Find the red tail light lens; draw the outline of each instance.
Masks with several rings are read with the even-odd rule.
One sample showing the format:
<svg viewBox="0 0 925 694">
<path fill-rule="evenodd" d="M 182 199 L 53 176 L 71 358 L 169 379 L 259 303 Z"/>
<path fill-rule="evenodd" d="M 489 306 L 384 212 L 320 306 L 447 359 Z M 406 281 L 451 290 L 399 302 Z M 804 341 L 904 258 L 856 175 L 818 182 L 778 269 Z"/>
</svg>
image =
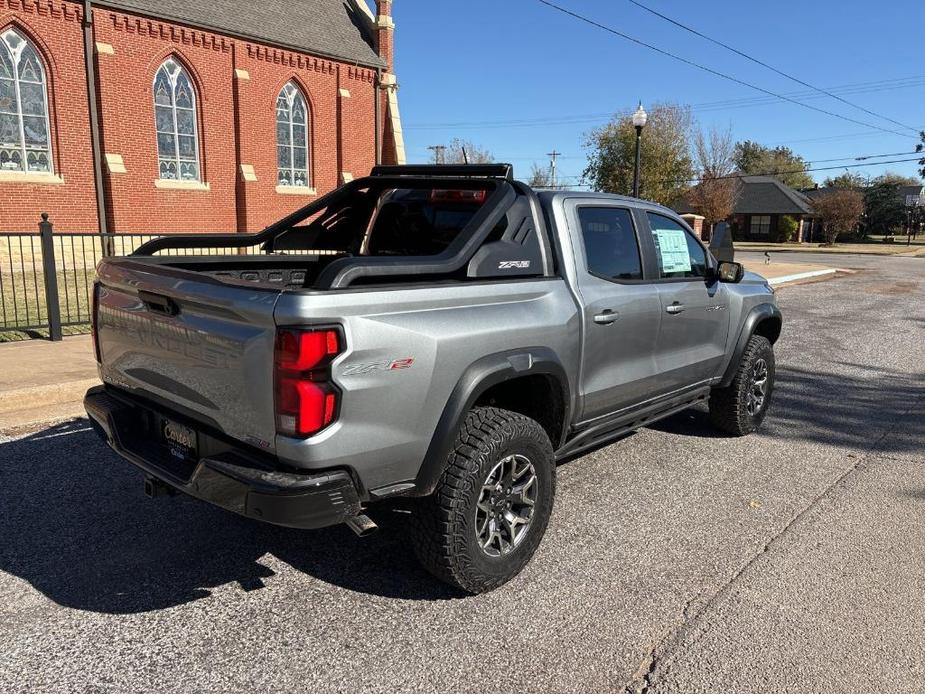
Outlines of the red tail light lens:
<svg viewBox="0 0 925 694">
<path fill-rule="evenodd" d="M 276 386 L 277 430 L 283 435 L 307 437 L 317 433 L 335 420 L 339 403 L 340 392 L 331 381 L 330 364 L 342 350 L 342 340 L 339 331 L 331 329 L 313 330 L 280 329 L 277 334 L 276 349 Z"/>
<path fill-rule="evenodd" d="M 304 371 L 314 369 L 328 358 L 335 356 L 339 353 L 339 336 L 336 331 L 330 330 L 306 332 L 286 330 L 279 330 L 277 338 L 277 350 L 278 364 L 280 368 L 293 371 Z"/>
<path fill-rule="evenodd" d="M 102 288 L 97 280 L 93 286 L 91 313 L 91 330 L 92 342 L 95 358 L 97 363 L 102 363 L 98 336 L 99 322 L 98 314 L 99 308 L 99 295 Z"/>
</svg>

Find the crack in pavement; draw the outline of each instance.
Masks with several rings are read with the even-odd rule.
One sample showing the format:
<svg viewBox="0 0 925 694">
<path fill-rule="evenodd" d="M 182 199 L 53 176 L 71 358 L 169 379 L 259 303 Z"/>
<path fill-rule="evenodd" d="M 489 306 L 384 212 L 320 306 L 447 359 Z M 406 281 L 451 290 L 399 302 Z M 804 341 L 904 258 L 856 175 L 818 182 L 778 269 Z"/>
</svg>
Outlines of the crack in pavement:
<svg viewBox="0 0 925 694">
<path fill-rule="evenodd" d="M 872 457 L 874 460 L 888 462 L 894 462 L 910 464 L 917 464 L 922 462 L 922 460 L 911 457 L 895 456 L 883 454 Z M 925 455 L 925 451 L 923 451 L 923 455 Z"/>
<path fill-rule="evenodd" d="M 691 609 L 701 594 L 685 602 L 680 619 L 666 630 L 646 652 L 632 679 L 623 686 L 623 694 L 647 694 L 655 682 L 659 666 L 669 654 L 677 649 L 702 615 L 720 598 L 726 595 L 732 590 L 735 583 L 793 528 L 796 524 L 810 513 L 823 498 L 839 487 L 867 461 L 875 462 L 879 460 L 902 462 L 913 462 L 883 454 L 877 455 L 875 449 L 895 431 L 901 421 L 923 401 L 925 397 L 919 395 L 894 421 L 886 430 L 858 455 L 847 453 L 846 458 L 856 460 L 783 526 L 780 531 L 769 538 L 754 555 L 750 558 L 708 599 L 695 610 Z"/>
</svg>

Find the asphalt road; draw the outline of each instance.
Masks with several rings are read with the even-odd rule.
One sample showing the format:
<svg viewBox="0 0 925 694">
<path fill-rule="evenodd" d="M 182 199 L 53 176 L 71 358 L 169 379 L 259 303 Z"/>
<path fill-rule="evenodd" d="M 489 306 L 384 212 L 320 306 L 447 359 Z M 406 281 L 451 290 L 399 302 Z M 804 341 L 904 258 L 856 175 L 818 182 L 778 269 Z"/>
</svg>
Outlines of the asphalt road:
<svg viewBox="0 0 925 694">
<path fill-rule="evenodd" d="M 777 349 L 779 373 L 775 402 L 761 434 L 742 439 L 720 438 L 694 409 L 560 467 L 558 496 L 551 526 L 537 557 L 516 581 L 488 595 L 463 598 L 431 580 L 412 560 L 402 512 L 380 512 L 381 533 L 361 540 L 345 528 L 300 532 L 261 526 L 186 498 L 150 501 L 143 496 L 141 475 L 105 449 L 81 420 L 0 443 L 0 692 L 196 692 L 233 691 L 315 692 L 618 692 L 625 689 L 656 692 L 859 691 L 922 692 L 925 672 L 925 259 L 838 256 L 837 266 L 861 269 L 856 275 L 779 290 L 787 325 Z"/>
</svg>

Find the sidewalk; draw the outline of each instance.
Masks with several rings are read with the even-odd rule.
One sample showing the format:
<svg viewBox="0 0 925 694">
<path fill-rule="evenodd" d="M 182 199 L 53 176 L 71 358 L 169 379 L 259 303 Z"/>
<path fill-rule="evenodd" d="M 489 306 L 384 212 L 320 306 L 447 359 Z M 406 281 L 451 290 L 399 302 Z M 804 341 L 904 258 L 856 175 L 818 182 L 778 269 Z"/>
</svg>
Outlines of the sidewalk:
<svg viewBox="0 0 925 694">
<path fill-rule="evenodd" d="M 759 261 L 749 261 L 742 263 L 747 270 L 756 273 L 766 278 L 772 286 L 776 287 L 822 279 L 831 279 L 839 272 L 845 272 L 835 268 L 813 264 L 777 262 L 773 260 L 769 265 Z"/>
<path fill-rule="evenodd" d="M 82 399 L 87 389 L 99 383 L 90 335 L 67 337 L 61 342 L 33 340 L 0 344 L 0 432 L 36 424 L 61 420 L 83 415 Z"/>
</svg>

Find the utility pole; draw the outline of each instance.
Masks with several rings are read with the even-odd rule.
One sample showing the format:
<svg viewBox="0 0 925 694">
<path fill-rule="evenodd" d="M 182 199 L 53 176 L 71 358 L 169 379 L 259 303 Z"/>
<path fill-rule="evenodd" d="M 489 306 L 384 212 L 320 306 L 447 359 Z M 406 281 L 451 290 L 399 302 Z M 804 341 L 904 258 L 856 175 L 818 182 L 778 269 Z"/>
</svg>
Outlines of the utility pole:
<svg viewBox="0 0 925 694">
<path fill-rule="evenodd" d="M 426 148 L 434 152 L 434 164 L 445 164 L 445 155 L 446 145 L 433 145 Z"/>
<path fill-rule="evenodd" d="M 551 187 L 554 189 L 558 187 L 557 182 L 557 158 L 563 154 L 554 148 L 552 152 L 548 153 L 551 159 L 550 163 L 551 179 Z"/>
</svg>

